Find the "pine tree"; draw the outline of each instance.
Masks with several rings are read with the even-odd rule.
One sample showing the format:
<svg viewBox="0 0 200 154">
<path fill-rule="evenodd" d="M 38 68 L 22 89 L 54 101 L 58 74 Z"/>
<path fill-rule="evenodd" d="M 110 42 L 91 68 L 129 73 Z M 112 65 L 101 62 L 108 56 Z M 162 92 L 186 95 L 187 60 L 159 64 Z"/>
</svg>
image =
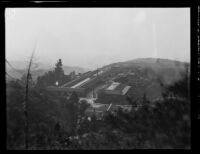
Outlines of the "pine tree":
<svg viewBox="0 0 200 154">
<path fill-rule="evenodd" d="M 51 86 L 55 85 L 56 82 L 58 82 L 58 86 L 59 86 L 69 81 L 70 81 L 70 77 L 69 75 L 65 75 L 64 72 L 63 67 L 62 69 L 63 64 L 62 66 L 62 61 L 60 58 L 55 65 L 55 67 L 53 71 L 49 71 L 44 74 L 43 76 L 39 76 L 37 79 L 37 87 L 42 87 Z"/>
<path fill-rule="evenodd" d="M 63 60 L 59 59 L 55 66 L 56 66 L 54 71 L 55 75 L 55 80 L 58 81 L 59 84 L 62 84 L 64 79 L 64 72 L 62 66 L 62 61 Z"/>
</svg>

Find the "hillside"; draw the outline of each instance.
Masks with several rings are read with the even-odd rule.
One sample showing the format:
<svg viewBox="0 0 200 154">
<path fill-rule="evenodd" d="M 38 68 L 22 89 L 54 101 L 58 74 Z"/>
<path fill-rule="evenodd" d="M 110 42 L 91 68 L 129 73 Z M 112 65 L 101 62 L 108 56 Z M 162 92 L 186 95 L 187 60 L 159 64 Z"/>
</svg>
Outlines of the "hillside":
<svg viewBox="0 0 200 154">
<path fill-rule="evenodd" d="M 141 99 L 144 95 L 145 94 L 146 95 L 148 99 L 152 100 L 159 99 L 161 98 L 166 86 L 171 85 L 182 78 L 184 74 L 185 70 L 185 66 L 190 64 L 186 63 L 172 60 L 164 59 L 145 58 L 141 59 L 137 59 L 129 61 L 116 63 L 108 65 L 103 67 L 105 69 L 109 69 L 110 74 L 112 74 L 113 80 L 132 86 L 130 94 L 134 99 L 134 100 Z"/>
<path fill-rule="evenodd" d="M 139 59 L 130 60 L 128 61 L 115 63 L 104 66 L 105 67 L 126 67 L 133 66 L 131 67 L 138 66 L 142 68 L 147 67 L 149 67 L 154 68 L 152 67 L 159 68 L 166 68 L 183 69 L 185 64 L 189 64 L 187 63 L 173 60 L 165 59 L 148 58 L 137 58 Z"/>
<path fill-rule="evenodd" d="M 137 59 L 123 62 L 115 63 L 105 66 L 101 69 L 107 69 L 110 76 L 107 80 L 112 80 L 126 84 L 132 86 L 130 94 L 135 100 L 140 99 L 145 95 L 151 100 L 153 100 L 161 98 L 165 88 L 165 86 L 172 84 L 181 79 L 183 75 L 183 71 L 184 73 L 186 64 L 190 66 L 190 64 L 188 63 L 165 59 L 143 58 L 141 59 Z M 23 68 L 28 64 L 19 63 L 11 63 L 15 70 L 7 66 L 7 72 L 12 76 L 16 78 L 20 78 L 27 70 Z M 53 69 L 55 67 L 45 64 L 39 64 L 37 68 L 32 71 L 32 73 L 34 80 L 38 76 L 42 75 L 46 72 Z M 77 73 L 83 73 L 89 70 L 79 67 L 75 67 L 63 66 L 66 75 L 73 71 Z"/>
<path fill-rule="evenodd" d="M 18 78 L 18 79 L 22 77 L 22 75 L 26 73 L 26 69 L 28 65 L 28 62 L 22 61 L 10 61 L 10 63 L 13 67 L 12 69 L 6 62 L 6 71 L 13 77 Z M 35 65 L 33 65 L 32 73 L 34 77 L 36 77 L 44 74 L 44 73 L 54 69 L 54 65 L 47 64 L 43 63 L 39 63 Z M 89 71 L 89 69 L 75 66 L 69 66 L 63 65 L 63 69 L 66 75 L 73 71 L 75 71 L 77 73 L 84 73 L 88 71 Z"/>
<path fill-rule="evenodd" d="M 139 70 L 144 73 L 146 73 L 147 76 L 154 78 L 162 78 L 162 81 L 167 84 L 171 84 L 176 81 L 180 79 L 182 74 L 181 73 L 186 70 L 185 69 L 186 65 L 190 66 L 190 64 L 188 63 L 177 61 L 165 59 L 146 58 L 140 58 L 142 59 L 137 59 L 129 61 L 122 62 L 116 63 L 111 64 L 103 67 L 105 69 L 109 69 L 112 71 L 114 69 L 111 69 L 117 67 L 119 72 L 119 73 L 124 71 L 123 70 L 123 69 L 128 70 L 126 69 L 131 69 L 128 71 L 135 70 Z M 121 69 L 121 71 L 119 70 Z"/>
</svg>

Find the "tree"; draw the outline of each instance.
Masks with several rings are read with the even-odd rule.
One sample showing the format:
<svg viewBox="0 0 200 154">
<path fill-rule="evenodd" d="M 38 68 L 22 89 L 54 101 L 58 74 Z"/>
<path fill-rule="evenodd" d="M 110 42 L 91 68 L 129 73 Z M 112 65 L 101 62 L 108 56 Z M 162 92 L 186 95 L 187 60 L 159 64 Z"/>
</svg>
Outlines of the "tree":
<svg viewBox="0 0 200 154">
<path fill-rule="evenodd" d="M 68 114 L 68 117 L 67 118 L 69 122 L 70 127 L 70 131 L 72 135 L 75 135 L 76 131 L 77 124 L 78 118 L 79 103 L 79 99 L 77 94 L 75 93 L 77 92 L 73 92 L 69 99 L 68 103 L 66 105 L 67 110 Z"/>
<path fill-rule="evenodd" d="M 25 148 L 28 149 L 29 143 L 28 138 L 29 130 L 29 126 L 27 125 L 29 125 L 28 121 L 29 123 L 28 118 L 28 105 L 29 95 L 28 97 L 29 93 L 29 85 L 30 87 L 29 82 L 31 76 L 31 72 L 30 74 L 33 59 L 35 50 L 35 47 L 34 47 L 29 63 L 27 70 L 26 82 L 25 86 L 26 84 L 25 91 L 24 105 L 24 109 L 25 123 Z"/>
<path fill-rule="evenodd" d="M 23 75 L 20 80 L 21 80 L 21 82 L 24 86 L 25 87 L 27 80 L 27 74 L 23 74 Z M 32 78 L 32 74 L 30 73 L 29 77 L 29 81 L 27 82 L 29 82 L 29 86 L 32 87 L 34 86 L 34 82 Z"/>
<path fill-rule="evenodd" d="M 146 106 L 150 104 L 150 101 L 147 99 L 146 94 L 147 93 L 144 93 L 142 101 L 141 100 L 142 105 L 146 105 Z"/>
<path fill-rule="evenodd" d="M 182 78 L 178 81 L 176 82 L 172 85 L 167 86 L 166 88 L 166 92 L 162 94 L 165 96 L 167 96 L 171 93 L 176 97 L 184 98 L 185 99 L 189 100 L 190 96 L 189 82 L 188 77 L 189 79 L 187 72 L 183 72 L 182 74 Z"/>
<path fill-rule="evenodd" d="M 15 147 L 21 149 L 19 148 L 24 148 L 24 117 L 23 106 L 22 102 L 23 102 L 24 93 L 22 85 L 18 84 L 20 83 L 16 81 L 9 81 L 6 87 L 6 98 L 7 122 L 7 147 L 8 149 L 12 149 Z"/>
<path fill-rule="evenodd" d="M 86 100 L 81 100 L 81 102 L 79 104 L 79 113 L 80 117 L 83 117 L 85 113 L 85 110 L 91 105 L 89 104 L 88 104 Z"/>
<path fill-rule="evenodd" d="M 62 61 L 60 58 L 57 63 L 55 65 L 55 70 L 54 68 L 55 76 L 55 81 L 58 81 L 59 84 L 62 84 L 63 82 L 64 76 L 64 72 L 62 68 Z"/>
<path fill-rule="evenodd" d="M 34 88 L 29 89 L 29 96 L 28 94 L 29 99 L 27 108 L 28 110 L 28 115 L 27 119 L 29 124 L 29 148 L 43 148 L 43 149 L 51 143 L 56 142 L 52 135 L 53 133 L 53 129 L 56 123 L 59 119 L 60 113 L 62 107 L 59 106 L 60 102 L 59 97 L 53 93 L 45 90 L 32 87 Z M 6 100 L 7 106 L 7 148 L 10 149 L 24 149 L 24 122 L 25 122 L 23 105 L 25 93 L 24 92 L 24 87 L 17 81 L 10 81 L 7 85 L 7 96 Z"/>
<path fill-rule="evenodd" d="M 64 72 L 63 67 L 62 69 L 63 64 L 62 66 L 62 61 L 60 58 L 55 65 L 55 67 L 53 71 L 49 71 L 47 72 L 43 75 L 38 77 L 37 80 L 36 86 L 39 87 L 55 86 L 55 83 L 58 82 L 58 86 L 59 86 L 65 83 L 70 81 L 71 79 L 70 75 L 65 75 Z"/>
</svg>

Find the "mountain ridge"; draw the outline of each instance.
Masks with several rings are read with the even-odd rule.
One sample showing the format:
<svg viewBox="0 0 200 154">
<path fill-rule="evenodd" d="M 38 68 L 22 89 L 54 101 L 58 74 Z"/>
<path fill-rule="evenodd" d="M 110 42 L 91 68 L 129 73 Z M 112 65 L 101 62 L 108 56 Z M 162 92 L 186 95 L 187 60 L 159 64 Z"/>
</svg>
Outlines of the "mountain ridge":
<svg viewBox="0 0 200 154">
<path fill-rule="evenodd" d="M 139 58 L 135 59 L 121 62 L 117 62 L 106 65 L 100 68 L 102 68 L 121 67 L 133 67 L 150 68 L 156 71 L 166 68 L 172 68 L 178 71 L 184 69 L 186 64 L 188 64 L 190 67 L 190 63 L 188 62 L 183 62 L 176 60 L 165 59 L 157 58 Z M 13 68 L 11 68 L 6 62 L 6 67 L 7 73 L 8 73 L 12 76 L 18 78 L 18 79 L 21 78 L 24 73 L 26 73 L 26 67 L 28 66 L 28 62 L 22 61 L 10 61 L 10 65 L 11 64 Z M 36 68 L 34 68 L 35 66 L 33 65 L 33 71 L 36 75 L 37 76 L 43 75 L 46 72 L 50 71 L 54 69 L 54 66 L 49 64 L 43 63 L 38 63 Z M 74 71 L 77 73 L 84 73 L 91 70 L 91 69 L 79 67 L 80 66 L 69 66 L 63 65 L 63 69 L 65 73 L 65 74 L 69 74 L 70 72 Z"/>
<path fill-rule="evenodd" d="M 11 75 L 12 77 L 20 79 L 21 78 L 23 74 L 25 74 L 27 69 L 28 63 L 29 62 L 21 61 L 10 61 L 8 62 L 12 65 L 10 67 L 9 64 L 6 63 L 6 67 L 7 73 Z M 36 74 L 36 76 L 40 76 L 44 74 L 46 72 L 50 71 L 54 69 L 54 66 L 49 64 L 43 63 L 35 63 L 37 64 L 33 64 L 32 69 L 33 74 Z M 65 74 L 67 75 L 74 71 L 75 71 L 76 74 L 80 73 L 84 73 L 90 70 L 91 69 L 85 68 L 84 68 L 77 66 L 69 66 L 63 65 L 63 69 Z"/>
<path fill-rule="evenodd" d="M 185 66 L 186 65 L 190 66 L 190 63 L 188 62 L 184 62 L 176 60 L 167 59 L 155 58 L 139 58 L 135 59 L 121 62 L 118 62 L 106 65 L 101 68 L 119 67 L 128 67 L 133 66 L 148 67 L 152 67 L 150 68 L 156 67 L 153 69 L 164 67 L 175 68 L 179 68 L 183 69 Z"/>
</svg>

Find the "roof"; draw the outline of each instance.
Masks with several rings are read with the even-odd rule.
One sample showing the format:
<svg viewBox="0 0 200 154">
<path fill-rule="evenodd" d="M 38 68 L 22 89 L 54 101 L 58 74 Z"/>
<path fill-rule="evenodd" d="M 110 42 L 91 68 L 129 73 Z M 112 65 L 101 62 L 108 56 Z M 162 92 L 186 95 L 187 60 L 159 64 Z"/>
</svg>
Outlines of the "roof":
<svg viewBox="0 0 200 154">
<path fill-rule="evenodd" d="M 107 109 L 108 112 L 111 107 L 112 105 L 112 102 Z"/>
<path fill-rule="evenodd" d="M 91 71 L 81 75 L 79 78 L 66 83 L 67 84 L 65 84 L 59 87 L 63 88 L 67 87 L 72 88 L 82 88 L 82 86 L 86 85 L 88 83 L 93 82 L 96 78 L 97 80 L 97 73 L 100 74 L 104 73 L 103 72 L 101 69 L 99 73 L 99 70 L 97 70 L 93 71 L 91 73 Z"/>
<path fill-rule="evenodd" d="M 101 92 L 104 91 L 106 93 L 111 94 L 115 94 L 124 95 L 128 92 L 131 87 L 131 86 L 126 85 L 118 82 L 111 82 L 113 83 L 106 85 L 103 89 L 102 87 Z"/>
<path fill-rule="evenodd" d="M 75 88 L 80 86 L 91 79 L 92 78 L 87 78 L 83 80 L 72 86 L 71 88 Z"/>
<path fill-rule="evenodd" d="M 121 84 L 117 82 L 113 82 L 106 90 L 113 90 L 119 85 Z"/>
<path fill-rule="evenodd" d="M 126 86 L 122 91 L 122 95 L 126 94 L 130 88 L 130 86 Z"/>
</svg>

